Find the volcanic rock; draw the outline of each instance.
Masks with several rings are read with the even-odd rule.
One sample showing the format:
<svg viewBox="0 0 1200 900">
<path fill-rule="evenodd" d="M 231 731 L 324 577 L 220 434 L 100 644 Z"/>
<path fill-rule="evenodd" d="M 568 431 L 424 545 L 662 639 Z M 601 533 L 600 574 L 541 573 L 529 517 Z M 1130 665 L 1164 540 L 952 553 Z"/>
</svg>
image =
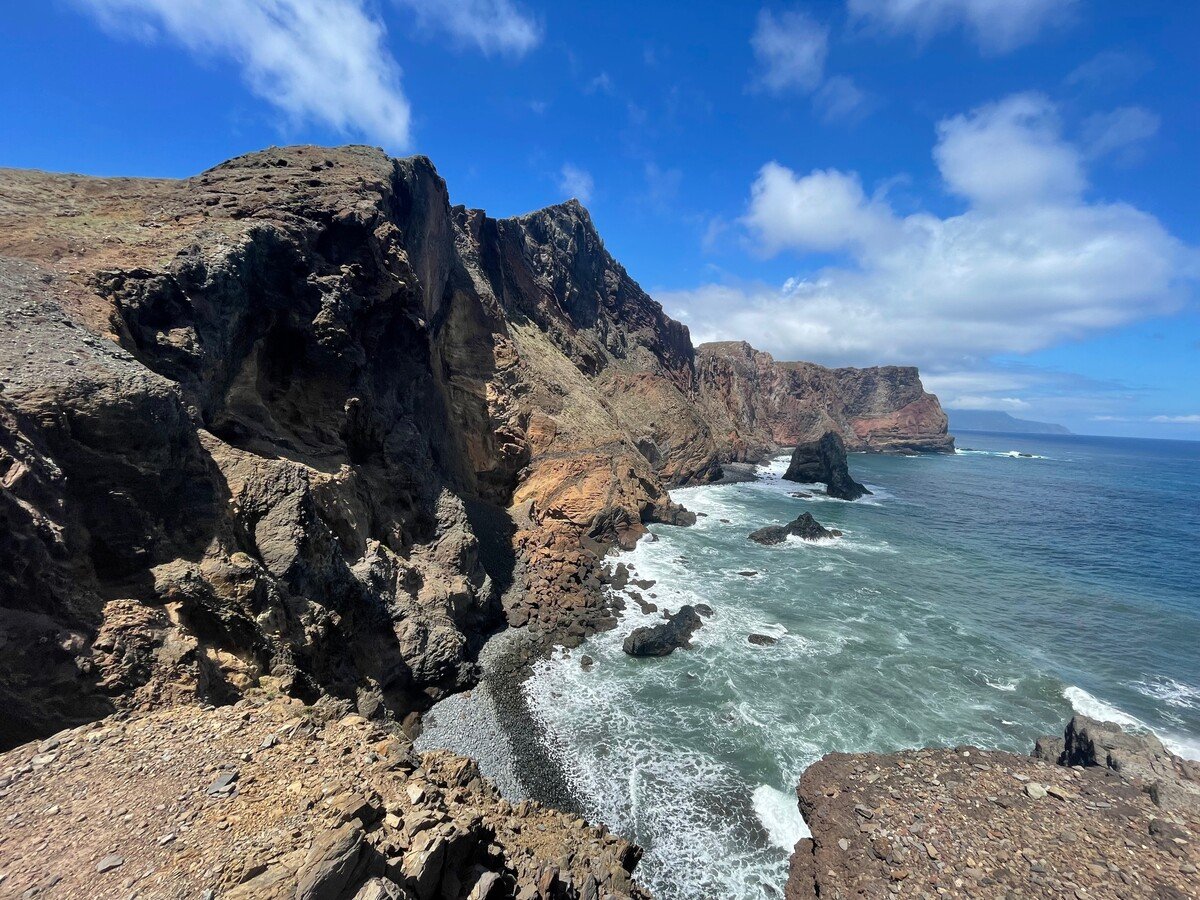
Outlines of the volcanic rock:
<svg viewBox="0 0 1200 900">
<path fill-rule="evenodd" d="M 1195 803 L 1200 767 L 1169 754 L 1154 737 L 1123 733 L 1119 727 L 1076 716 L 1061 739 L 1070 749 L 1060 766 L 1043 758 L 967 747 L 915 750 L 889 754 L 828 754 L 804 772 L 797 790 L 800 809 L 813 834 L 796 845 L 784 894 L 790 900 L 837 896 L 928 896 L 946 893 L 972 897 L 1041 896 L 1175 898 L 1195 896 L 1195 871 L 1200 859 L 1200 803 Z M 1175 798 L 1169 806 L 1159 804 L 1162 796 Z M 1042 738 L 1040 754 L 1051 745 Z"/>
<path fill-rule="evenodd" d="M 680 648 L 689 648 L 691 636 L 703 623 L 695 608 L 690 605 L 684 605 L 664 622 L 656 625 L 638 627 L 623 642 L 623 652 L 632 656 L 665 656 Z"/>
<path fill-rule="evenodd" d="M 776 448 L 818 440 L 826 431 L 835 430 L 853 451 L 901 453 L 953 452 L 954 439 L 947 434 L 948 419 L 935 396 L 924 391 L 916 368 L 895 366 L 829 369 L 809 362 L 781 362 L 741 341 L 700 344 L 696 350 L 696 366 L 707 418 L 718 441 L 723 460 L 760 460 Z"/>
<path fill-rule="evenodd" d="M 766 526 L 751 533 L 748 539 L 764 545 L 774 545 L 784 542 L 789 535 L 799 537 L 805 540 L 815 540 L 841 536 L 841 530 L 824 528 L 810 513 L 805 512 L 785 526 Z M 744 572 L 738 574 L 753 575 L 757 572 Z"/>
<path fill-rule="evenodd" d="M 851 477 L 848 470 L 845 445 L 839 434 L 831 431 L 825 433 L 819 440 L 796 445 L 783 479 L 803 483 L 825 483 L 828 496 L 846 500 L 855 500 L 872 493 Z"/>
</svg>

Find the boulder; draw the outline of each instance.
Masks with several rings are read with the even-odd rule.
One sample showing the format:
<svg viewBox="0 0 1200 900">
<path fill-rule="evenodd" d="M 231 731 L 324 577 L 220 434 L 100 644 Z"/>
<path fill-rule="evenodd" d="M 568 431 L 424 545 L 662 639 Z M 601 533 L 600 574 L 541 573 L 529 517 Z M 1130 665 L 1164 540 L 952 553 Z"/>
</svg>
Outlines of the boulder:
<svg viewBox="0 0 1200 900">
<path fill-rule="evenodd" d="M 770 636 L 756 633 L 751 633 L 747 639 L 749 643 L 759 646 L 770 646 L 778 643 L 778 639 Z"/>
<path fill-rule="evenodd" d="M 773 545 L 781 543 L 786 540 L 789 531 L 783 526 L 774 525 L 761 528 L 749 534 L 749 539 L 758 543 L 765 545 Z"/>
<path fill-rule="evenodd" d="M 296 900 L 337 900 L 349 886 L 360 859 L 364 835 L 362 827 L 355 822 L 327 832 L 317 837 L 307 855 L 295 894 Z"/>
<path fill-rule="evenodd" d="M 794 450 L 783 479 L 801 483 L 825 483 L 827 495 L 844 500 L 855 500 L 871 492 L 851 477 L 848 470 L 845 446 L 841 437 L 835 432 L 830 431 L 825 433 L 818 441 L 800 443 Z"/>
<path fill-rule="evenodd" d="M 787 525 L 783 526 L 773 525 L 758 529 L 749 535 L 749 539 L 764 545 L 773 545 L 781 543 L 791 534 L 805 540 L 813 540 L 841 536 L 841 531 L 834 529 L 827 529 L 814 519 L 811 513 L 805 512 Z"/>
<path fill-rule="evenodd" d="M 623 651 L 632 656 L 667 656 L 677 648 L 689 648 L 691 635 L 701 626 L 702 621 L 695 608 L 690 605 L 684 605 L 678 612 L 670 616 L 665 622 L 656 625 L 639 627 L 626 637 L 623 643 Z"/>
</svg>

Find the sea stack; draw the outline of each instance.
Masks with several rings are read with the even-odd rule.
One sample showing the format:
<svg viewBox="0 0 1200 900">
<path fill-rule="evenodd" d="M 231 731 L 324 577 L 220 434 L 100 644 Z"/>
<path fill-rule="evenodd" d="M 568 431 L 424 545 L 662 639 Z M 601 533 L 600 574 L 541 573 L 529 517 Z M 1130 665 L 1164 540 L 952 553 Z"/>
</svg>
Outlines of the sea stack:
<svg viewBox="0 0 1200 900">
<path fill-rule="evenodd" d="M 669 616 L 665 622 L 656 625 L 639 627 L 626 637 L 623 643 L 624 652 L 632 656 L 665 656 L 670 654 L 676 649 L 690 647 L 690 637 L 703 624 L 697 609 L 690 605 L 683 605 L 677 613 Z"/>
<path fill-rule="evenodd" d="M 871 492 L 851 477 L 848 471 L 845 446 L 841 437 L 836 432 L 828 431 L 819 440 L 798 444 L 794 450 L 784 479 L 801 483 L 824 482 L 828 496 L 846 500 L 855 500 Z"/>
</svg>

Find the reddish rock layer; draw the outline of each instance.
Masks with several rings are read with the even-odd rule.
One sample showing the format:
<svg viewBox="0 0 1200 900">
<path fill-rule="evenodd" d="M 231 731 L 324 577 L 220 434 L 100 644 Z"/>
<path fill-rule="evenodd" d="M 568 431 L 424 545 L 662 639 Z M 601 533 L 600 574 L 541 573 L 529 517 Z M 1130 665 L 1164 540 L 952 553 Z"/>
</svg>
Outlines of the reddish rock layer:
<svg viewBox="0 0 1200 900">
<path fill-rule="evenodd" d="M 951 452 L 954 439 L 947 434 L 947 418 L 935 396 L 924 391 L 917 371 L 914 367 L 828 368 L 806 362 L 777 362 L 769 353 L 757 351 L 744 341 L 702 344 L 697 349 L 696 365 L 705 402 L 706 416 L 721 445 L 724 460 L 756 459 L 773 446 L 790 446 L 817 439 L 830 430 L 840 434 L 850 451 L 891 452 Z"/>
</svg>

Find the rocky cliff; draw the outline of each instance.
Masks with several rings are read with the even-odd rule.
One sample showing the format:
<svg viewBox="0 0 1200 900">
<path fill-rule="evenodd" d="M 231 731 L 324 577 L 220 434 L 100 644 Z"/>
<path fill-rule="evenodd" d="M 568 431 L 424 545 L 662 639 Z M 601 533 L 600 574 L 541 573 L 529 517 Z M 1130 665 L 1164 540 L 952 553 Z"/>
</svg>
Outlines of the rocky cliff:
<svg viewBox="0 0 1200 900">
<path fill-rule="evenodd" d="M 695 356 L 686 328 L 669 318 L 606 251 L 585 209 L 573 201 L 509 220 L 451 204 L 446 187 L 426 158 L 392 159 L 375 149 L 295 147 L 252 153 L 185 180 L 103 179 L 12 170 L 0 172 L 0 516 L 0 730 L 7 744 L 116 711 L 196 699 L 228 703 L 257 685 L 310 699 L 327 694 L 352 700 L 364 713 L 400 717 L 472 682 L 474 654 L 483 636 L 510 621 L 570 639 L 605 622 L 596 563 L 607 546 L 634 542 L 648 521 L 688 522 L 664 488 L 716 479 L 724 460 L 759 458 L 769 448 L 832 427 L 855 449 L 945 449 L 945 418 L 912 369 L 830 370 L 804 363 L 781 364 L 743 344 L 706 346 Z"/>
<path fill-rule="evenodd" d="M 251 154 L 184 181 L 85 178 L 13 171 L 0 172 L 0 516 L 0 733 L 8 744 L 112 712 L 194 699 L 228 703 L 255 685 L 310 699 L 326 694 L 353 700 L 363 713 L 401 716 L 469 683 L 478 641 L 509 617 L 546 627 L 598 618 L 594 554 L 579 539 L 591 531 L 595 548 L 636 537 L 645 521 L 676 517 L 663 483 L 702 480 L 718 472 L 716 448 L 697 409 L 692 350 L 686 328 L 667 318 L 605 250 L 585 210 L 574 202 L 508 221 L 450 205 L 445 185 L 425 158 L 394 160 L 373 149 L 298 147 Z"/>
<path fill-rule="evenodd" d="M 890 754 L 830 754 L 806 770 L 797 789 L 800 807 L 813 835 L 796 844 L 785 894 L 788 900 L 835 897 L 967 897 L 1186 898 L 1196 896 L 1200 847 L 1200 765 L 1170 754 L 1153 735 L 1123 733 L 1119 726 L 1075 716 L 1060 737 L 1041 738 L 1030 756 L 967 747 L 916 750 Z"/>
<path fill-rule="evenodd" d="M 924 391 L 916 367 L 830 368 L 806 362 L 781 362 L 741 341 L 702 344 L 697 348 L 696 364 L 707 417 L 721 447 L 723 460 L 757 459 L 768 447 L 789 446 L 820 439 L 828 431 L 839 432 L 850 451 L 889 452 L 951 452 L 954 439 L 947 434 L 947 418 L 935 396 Z"/>
</svg>

